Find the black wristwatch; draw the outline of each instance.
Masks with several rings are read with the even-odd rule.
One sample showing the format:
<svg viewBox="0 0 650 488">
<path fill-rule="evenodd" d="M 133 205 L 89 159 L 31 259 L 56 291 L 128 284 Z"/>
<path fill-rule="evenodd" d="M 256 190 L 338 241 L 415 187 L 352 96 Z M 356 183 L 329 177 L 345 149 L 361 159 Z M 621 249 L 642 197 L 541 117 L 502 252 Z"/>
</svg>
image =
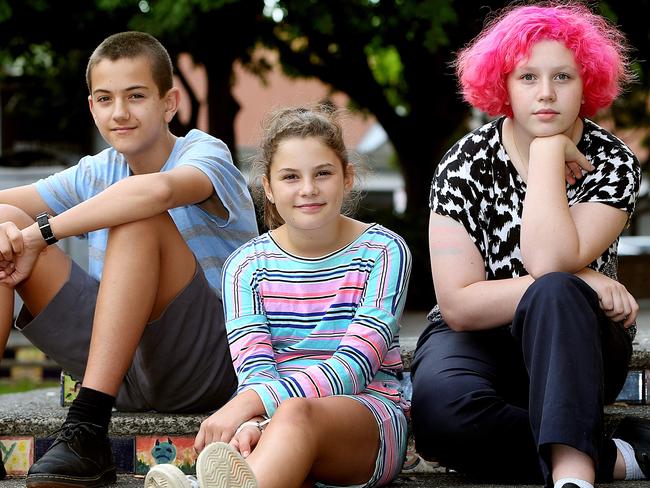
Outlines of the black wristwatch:
<svg viewBox="0 0 650 488">
<path fill-rule="evenodd" d="M 36 221 L 40 231 L 47 245 L 55 244 L 58 240 L 55 236 L 51 228 L 49 221 L 49 215 L 45 212 L 44 212 L 36 216 Z"/>
</svg>

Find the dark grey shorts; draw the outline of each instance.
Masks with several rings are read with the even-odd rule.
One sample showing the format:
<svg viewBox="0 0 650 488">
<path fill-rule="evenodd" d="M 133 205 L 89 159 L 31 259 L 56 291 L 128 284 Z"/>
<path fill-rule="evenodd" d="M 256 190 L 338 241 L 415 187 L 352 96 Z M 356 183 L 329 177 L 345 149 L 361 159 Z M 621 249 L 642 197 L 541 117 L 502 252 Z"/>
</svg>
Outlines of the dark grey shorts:
<svg viewBox="0 0 650 488">
<path fill-rule="evenodd" d="M 225 329 L 222 304 L 210 287 L 198 262 L 196 271 L 191 281 L 175 298 L 158 319 L 148 324 L 117 397 L 116 406 L 121 411 L 204 412 L 215 410 L 228 401 L 236 389 L 237 381 L 233 368 Z M 34 319 L 24 305 L 16 321 L 16 327 L 34 344 L 76 378 L 83 378 L 87 361 L 99 283 L 73 262 L 69 280 L 40 314 Z"/>
</svg>

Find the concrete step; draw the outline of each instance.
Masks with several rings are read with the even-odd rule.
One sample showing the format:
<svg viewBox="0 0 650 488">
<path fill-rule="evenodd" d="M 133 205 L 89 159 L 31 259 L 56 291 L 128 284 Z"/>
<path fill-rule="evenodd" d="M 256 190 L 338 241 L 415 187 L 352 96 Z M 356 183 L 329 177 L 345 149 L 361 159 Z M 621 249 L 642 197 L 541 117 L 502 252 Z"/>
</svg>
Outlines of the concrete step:
<svg viewBox="0 0 650 488">
<path fill-rule="evenodd" d="M 109 430 L 118 472 L 128 476 L 121 477 L 118 486 L 142 486 L 142 478 L 133 478 L 134 474 L 144 475 L 150 466 L 160 461 L 156 456 L 164 446 L 174 450 L 174 463 L 188 473 L 193 473 L 195 458 L 192 448 L 194 436 L 206 415 L 177 415 L 154 413 L 121 413 L 115 412 Z M 60 406 L 58 389 L 51 388 L 23 393 L 0 396 L 0 445 L 4 459 L 10 472 L 17 476 L 24 476 L 32 462 L 43 454 L 53 439 L 49 436 L 61 426 L 68 409 Z M 427 486 L 474 486 L 456 476 L 449 475 L 444 468 L 424 461 L 416 455 L 411 442 L 402 475 L 392 486 L 414 487 Z M 618 404 L 606 407 L 606 431 L 611 432 L 620 419 L 628 415 L 650 419 L 650 406 Z"/>
</svg>

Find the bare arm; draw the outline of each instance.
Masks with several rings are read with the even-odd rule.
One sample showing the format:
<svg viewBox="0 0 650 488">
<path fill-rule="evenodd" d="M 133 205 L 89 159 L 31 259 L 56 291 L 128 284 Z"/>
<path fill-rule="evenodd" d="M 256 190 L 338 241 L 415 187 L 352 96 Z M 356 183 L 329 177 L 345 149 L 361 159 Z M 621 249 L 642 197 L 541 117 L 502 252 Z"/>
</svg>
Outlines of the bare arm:
<svg viewBox="0 0 650 488">
<path fill-rule="evenodd" d="M 516 308 L 522 296 L 533 280 L 530 276 L 499 280 L 486 280 L 483 260 L 477 248 L 462 225 L 450 218 L 432 212 L 430 217 L 429 234 L 429 244 L 434 285 L 439 306 L 446 322 L 454 330 L 476 330 L 494 328 L 511 322 Z"/>
<path fill-rule="evenodd" d="M 40 213 L 45 211 L 51 214 L 52 210 L 47 205 L 38 192 L 35 186 L 30 184 L 0 191 L 0 204 L 7 204 L 22 210 L 33 218 Z"/>
<path fill-rule="evenodd" d="M 176 207 L 200 202 L 210 197 L 214 191 L 210 180 L 201 170 L 191 167 L 180 167 L 167 172 L 131 176 L 116 183 L 94 197 L 50 219 L 50 224 L 55 236 L 59 239 L 151 217 Z M 1 261 L 4 265 L 0 273 L 0 282 L 13 286 L 29 276 L 38 255 L 46 246 L 36 222 L 20 231 L 16 228 L 3 228 L 0 250 Z"/>
<path fill-rule="evenodd" d="M 584 169 L 589 170 L 594 169 L 567 136 L 561 134 L 556 136 L 537 138 L 531 143 L 528 182 L 522 217 L 521 236 L 522 257 L 527 270 L 535 278 L 549 272 L 562 271 L 574 273 L 582 269 L 603 253 L 622 231 L 628 217 L 626 212 L 601 203 L 582 203 L 569 208 L 565 188 L 565 169 L 567 161 L 575 161 Z"/>
<path fill-rule="evenodd" d="M 429 235 L 432 270 L 437 299 L 443 316 L 446 322 L 453 330 L 462 331 L 488 329 L 510 323 L 520 299 L 534 280 L 531 276 L 487 281 L 481 255 L 462 225 L 448 217 L 441 216 L 432 212 L 430 220 Z M 623 285 L 594 270 L 583 268 L 574 274 L 584 280 L 598 295 L 601 309 L 613 322 L 622 322 L 626 328 L 635 322 L 639 308 L 636 301 Z"/>
<path fill-rule="evenodd" d="M 210 197 L 214 191 L 212 184 L 207 176 L 198 169 L 184 166 L 166 172 L 137 175 L 121 180 L 92 198 L 51 219 L 50 223 L 55 236 L 62 238 L 110 227 L 155 216 L 172 208 L 200 202 Z"/>
</svg>

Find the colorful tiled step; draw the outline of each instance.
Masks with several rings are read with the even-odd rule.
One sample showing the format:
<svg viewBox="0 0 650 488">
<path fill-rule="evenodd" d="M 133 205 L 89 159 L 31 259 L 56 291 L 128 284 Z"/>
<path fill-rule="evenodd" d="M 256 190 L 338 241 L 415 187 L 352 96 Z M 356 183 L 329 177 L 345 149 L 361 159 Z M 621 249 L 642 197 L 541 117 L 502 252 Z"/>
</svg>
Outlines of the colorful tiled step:
<svg viewBox="0 0 650 488">
<path fill-rule="evenodd" d="M 144 475 L 152 464 L 160 462 L 172 462 L 188 474 L 194 472 L 195 456 L 192 449 L 193 439 L 205 415 L 176 415 L 152 413 L 114 413 L 109 432 L 119 473 Z M 68 410 L 59 406 L 59 393 L 55 388 L 0 396 L 0 441 L 3 459 L 11 475 L 23 476 L 32 462 L 40 457 L 52 440 L 49 435 L 59 428 Z M 607 429 L 611 431 L 616 423 L 627 414 L 650 419 L 650 407 L 643 405 L 617 405 L 607 407 Z M 405 464 L 403 475 L 409 476 L 446 471 L 433 463 L 426 463 L 415 455 L 412 445 Z"/>
</svg>

